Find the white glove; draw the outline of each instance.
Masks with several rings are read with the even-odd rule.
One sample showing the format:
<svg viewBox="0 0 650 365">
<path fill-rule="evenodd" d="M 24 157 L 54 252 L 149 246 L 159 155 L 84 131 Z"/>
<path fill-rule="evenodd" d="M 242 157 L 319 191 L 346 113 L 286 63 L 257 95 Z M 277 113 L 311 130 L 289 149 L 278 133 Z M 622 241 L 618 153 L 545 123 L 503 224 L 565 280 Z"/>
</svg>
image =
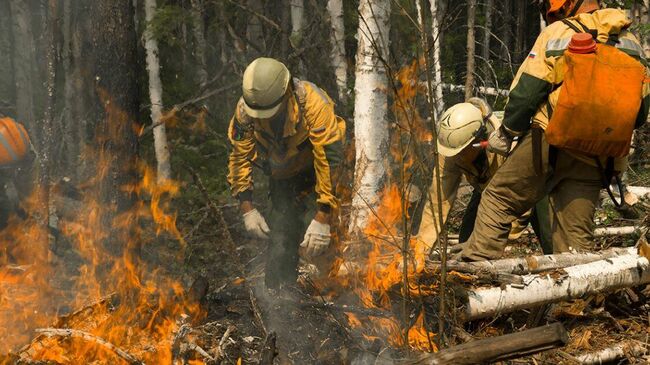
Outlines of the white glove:
<svg viewBox="0 0 650 365">
<path fill-rule="evenodd" d="M 330 244 L 331 238 L 330 225 L 321 223 L 313 219 L 306 231 L 303 242 L 299 246 L 305 249 L 303 254 L 308 258 L 316 257 L 324 253 Z"/>
<path fill-rule="evenodd" d="M 503 130 L 503 128 L 499 128 L 491 133 L 488 139 L 488 143 L 487 150 L 494 153 L 507 157 L 510 151 L 512 145 L 513 139 L 508 133 Z"/>
<path fill-rule="evenodd" d="M 263 239 L 267 239 L 269 238 L 268 234 L 270 230 L 264 218 L 257 209 L 253 209 L 243 214 L 244 224 L 246 231 L 253 236 L 257 238 Z"/>
</svg>

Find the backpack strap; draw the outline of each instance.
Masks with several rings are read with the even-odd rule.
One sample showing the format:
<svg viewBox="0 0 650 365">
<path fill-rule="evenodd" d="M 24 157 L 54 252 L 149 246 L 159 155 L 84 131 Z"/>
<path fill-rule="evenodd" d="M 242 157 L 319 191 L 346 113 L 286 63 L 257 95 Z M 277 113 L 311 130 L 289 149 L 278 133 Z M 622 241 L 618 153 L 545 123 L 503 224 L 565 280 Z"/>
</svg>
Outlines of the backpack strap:
<svg viewBox="0 0 650 365">
<path fill-rule="evenodd" d="M 573 19 L 582 29 L 582 31 L 575 25 L 567 19 L 562 19 L 562 22 L 577 33 L 586 32 L 584 33 L 589 33 L 592 37 L 597 43 L 602 43 L 598 41 L 598 29 L 590 29 L 585 25 L 577 19 Z M 610 46 L 616 46 L 619 42 L 619 33 L 613 32 L 608 34 L 608 40 L 604 43 Z"/>
</svg>

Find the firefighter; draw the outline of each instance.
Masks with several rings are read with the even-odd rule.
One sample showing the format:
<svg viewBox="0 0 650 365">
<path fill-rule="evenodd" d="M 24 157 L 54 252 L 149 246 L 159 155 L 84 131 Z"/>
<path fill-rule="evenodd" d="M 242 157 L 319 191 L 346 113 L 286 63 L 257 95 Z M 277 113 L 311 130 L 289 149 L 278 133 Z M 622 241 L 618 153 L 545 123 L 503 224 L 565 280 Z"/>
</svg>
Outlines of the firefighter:
<svg viewBox="0 0 650 365">
<path fill-rule="evenodd" d="M 233 195 L 238 198 L 246 230 L 255 237 L 270 240 L 266 263 L 266 287 L 274 289 L 296 281 L 299 251 L 304 258 L 311 259 L 323 254 L 331 244 L 331 223 L 339 204 L 335 192 L 335 180 L 341 160 L 345 131 L 345 121 L 334 114 L 334 103 L 327 93 L 313 83 L 293 78 L 285 65 L 275 59 L 258 58 L 247 67 L 243 76 L 243 92 L 230 123 L 228 134 L 232 147 L 229 162 L 228 180 Z M 270 179 L 270 193 L 271 207 L 268 224 L 265 218 L 253 205 L 253 167 L 260 167 Z"/>
<path fill-rule="evenodd" d="M 20 201 L 31 193 L 32 181 L 31 168 L 34 156 L 31 149 L 31 145 L 29 136 L 23 125 L 8 117 L 4 117 L 0 119 L 0 183 L 2 186 L 3 193 L 0 193 L 0 229 L 5 228 L 9 218 L 13 214 L 24 215 L 20 207 Z"/>
<path fill-rule="evenodd" d="M 484 99 L 472 98 L 467 102 L 454 105 L 443 114 L 437 126 L 437 138 L 438 151 L 442 156 L 439 160 L 443 221 L 446 222 L 449 213 L 455 201 L 463 175 L 474 189 L 462 219 L 458 240 L 462 243 L 468 239 L 473 229 L 478 206 L 481 199 L 481 193 L 496 171 L 505 162 L 505 157 L 485 150 L 481 145 L 490 133 L 500 128 L 501 122 Z M 520 219 L 513 221 L 510 233 L 510 239 L 517 239 L 530 220 L 545 254 L 552 251 L 548 213 L 547 199 L 543 197 L 532 212 L 532 216 L 527 212 Z M 426 202 L 417 236 L 429 248 L 435 244 L 439 225 L 437 197 L 437 182 L 434 174 L 430 188 L 430 195 L 425 197 Z"/>
<path fill-rule="evenodd" d="M 628 29 L 631 24 L 622 10 L 601 9 L 597 0 L 551 0 L 543 2 L 543 13 L 549 25 L 542 31 L 512 84 L 502 126 L 490 134 L 488 150 L 509 156 L 483 192 L 473 232 L 463 249 L 461 258 L 465 260 L 484 260 L 502 257 L 511 222 L 534 205 L 543 195 L 548 194 L 554 252 L 583 251 L 592 249 L 594 223 L 593 218 L 601 187 L 608 186 L 612 178 L 624 171 L 632 131 L 647 121 L 650 102 L 649 72 L 642 48 Z M 613 62 L 592 62 L 600 57 L 612 57 Z M 607 73 L 614 75 L 625 73 L 625 77 L 601 77 Z M 515 148 L 511 151 L 514 136 L 520 138 Z M 593 125 L 607 126 L 594 130 Z"/>
</svg>

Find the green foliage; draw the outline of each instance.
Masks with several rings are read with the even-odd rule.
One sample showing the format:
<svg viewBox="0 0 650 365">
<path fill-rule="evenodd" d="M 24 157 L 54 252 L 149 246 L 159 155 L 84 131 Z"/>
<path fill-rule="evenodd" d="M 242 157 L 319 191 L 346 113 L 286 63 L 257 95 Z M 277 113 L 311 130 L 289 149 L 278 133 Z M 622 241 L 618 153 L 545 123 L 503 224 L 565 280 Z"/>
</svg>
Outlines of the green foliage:
<svg viewBox="0 0 650 365">
<path fill-rule="evenodd" d="M 162 42 L 164 42 L 171 46 L 183 46 L 184 44 L 183 39 L 179 35 L 183 26 L 191 21 L 191 13 L 182 7 L 177 5 L 164 5 L 159 7 L 153 19 L 150 24 L 150 28 L 153 33 L 155 38 Z"/>
</svg>

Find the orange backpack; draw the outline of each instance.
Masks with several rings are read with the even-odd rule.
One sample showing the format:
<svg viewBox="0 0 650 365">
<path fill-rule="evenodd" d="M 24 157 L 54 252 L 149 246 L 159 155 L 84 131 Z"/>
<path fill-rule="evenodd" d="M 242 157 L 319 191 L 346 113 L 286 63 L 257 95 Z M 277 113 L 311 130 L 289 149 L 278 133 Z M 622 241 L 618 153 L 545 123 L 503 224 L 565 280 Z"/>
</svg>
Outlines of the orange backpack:
<svg viewBox="0 0 650 365">
<path fill-rule="evenodd" d="M 595 156 L 610 157 L 623 157 L 628 155 L 633 131 L 642 100 L 642 89 L 645 77 L 645 69 L 640 62 L 615 47 L 618 40 L 618 34 L 611 34 L 607 43 L 597 43 L 590 53 L 577 53 L 585 50 L 567 49 L 564 54 L 566 70 L 558 101 L 545 132 L 546 139 L 550 145 Z M 583 25 L 579 23 L 588 34 L 595 40 L 597 35 Z M 567 20 L 563 21 L 577 33 L 581 31 Z M 582 37 L 574 35 L 573 41 Z"/>
</svg>

